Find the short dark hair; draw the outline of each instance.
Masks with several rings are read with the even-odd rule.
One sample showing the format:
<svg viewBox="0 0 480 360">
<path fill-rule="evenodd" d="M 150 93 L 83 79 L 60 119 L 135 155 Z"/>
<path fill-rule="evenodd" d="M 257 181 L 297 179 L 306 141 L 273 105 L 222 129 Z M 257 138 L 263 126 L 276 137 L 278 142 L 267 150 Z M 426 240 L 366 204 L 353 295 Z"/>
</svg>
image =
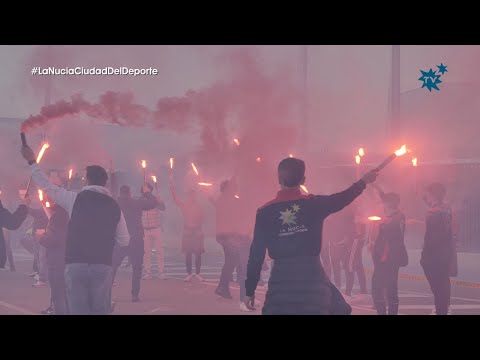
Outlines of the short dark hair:
<svg viewBox="0 0 480 360">
<path fill-rule="evenodd" d="M 438 201 L 443 201 L 446 195 L 446 189 L 444 185 L 440 183 L 433 183 L 429 185 L 428 185 L 426 189 L 427 193 L 428 193 L 434 198 Z"/>
<path fill-rule="evenodd" d="M 294 158 L 286 158 L 279 163 L 278 168 L 278 174 L 280 182 L 285 186 L 290 187 L 295 187 L 300 185 L 305 175 L 305 168 L 306 170 L 305 162 L 302 160 Z"/>
<path fill-rule="evenodd" d="M 387 193 L 382 196 L 382 201 L 389 206 L 390 206 L 395 209 L 399 209 L 398 208 L 400 204 L 400 197 L 397 193 L 391 192 L 392 193 Z"/>
<path fill-rule="evenodd" d="M 96 165 L 86 166 L 86 177 L 88 181 L 89 185 L 93 185 L 104 186 L 106 185 L 108 179 L 108 175 L 106 171 L 103 167 Z"/>
<path fill-rule="evenodd" d="M 129 194 L 131 191 L 130 186 L 126 185 L 122 185 L 119 190 L 120 192 L 120 194 Z"/>
</svg>

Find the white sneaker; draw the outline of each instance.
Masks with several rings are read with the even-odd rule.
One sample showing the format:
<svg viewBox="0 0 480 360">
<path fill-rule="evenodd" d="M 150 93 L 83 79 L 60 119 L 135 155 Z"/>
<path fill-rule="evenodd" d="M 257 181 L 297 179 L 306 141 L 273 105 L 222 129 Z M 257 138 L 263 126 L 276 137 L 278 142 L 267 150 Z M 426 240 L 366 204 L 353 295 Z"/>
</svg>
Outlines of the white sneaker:
<svg viewBox="0 0 480 360">
<path fill-rule="evenodd" d="M 450 306 L 449 306 L 448 310 L 447 315 L 453 315 L 453 312 Z"/>
<path fill-rule="evenodd" d="M 168 278 L 164 275 L 163 271 L 161 274 L 160 272 L 157 276 L 157 278 L 162 280 L 166 280 Z"/>
<path fill-rule="evenodd" d="M 43 288 L 47 286 L 48 285 L 44 282 L 38 281 L 32 285 L 35 288 Z"/>
<path fill-rule="evenodd" d="M 240 311 L 245 312 L 252 312 L 255 310 L 251 310 L 244 304 L 246 303 L 241 302 L 240 305 Z"/>
<path fill-rule="evenodd" d="M 150 274 L 145 274 L 142 279 L 145 280 L 150 280 L 152 279 L 152 275 Z"/>
<path fill-rule="evenodd" d="M 203 277 L 202 278 L 199 274 L 195 274 L 194 277 L 196 279 L 201 282 L 204 282 L 205 281 Z"/>
<path fill-rule="evenodd" d="M 186 276 L 184 280 L 186 282 L 190 282 L 191 281 L 193 276 L 190 274 Z"/>
</svg>

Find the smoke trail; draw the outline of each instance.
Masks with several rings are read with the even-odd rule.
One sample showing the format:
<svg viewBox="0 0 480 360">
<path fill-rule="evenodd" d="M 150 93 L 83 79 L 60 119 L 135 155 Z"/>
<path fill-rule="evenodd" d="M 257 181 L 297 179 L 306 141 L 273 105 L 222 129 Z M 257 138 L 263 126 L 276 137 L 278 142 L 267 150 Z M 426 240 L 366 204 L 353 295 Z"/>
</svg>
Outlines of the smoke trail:
<svg viewBox="0 0 480 360">
<path fill-rule="evenodd" d="M 61 119 L 71 115 L 75 115 L 83 113 L 92 118 L 99 119 L 106 122 L 122 125 L 137 126 L 145 126 L 151 113 L 147 108 L 134 102 L 134 98 L 132 94 L 124 93 L 117 93 L 110 91 L 101 96 L 98 103 L 92 104 L 87 101 L 80 95 L 73 95 L 70 101 L 61 100 L 54 104 L 42 107 L 40 114 L 31 116 L 22 123 L 21 127 L 21 131 L 25 132 L 33 128 L 46 125 L 50 120 Z"/>
</svg>

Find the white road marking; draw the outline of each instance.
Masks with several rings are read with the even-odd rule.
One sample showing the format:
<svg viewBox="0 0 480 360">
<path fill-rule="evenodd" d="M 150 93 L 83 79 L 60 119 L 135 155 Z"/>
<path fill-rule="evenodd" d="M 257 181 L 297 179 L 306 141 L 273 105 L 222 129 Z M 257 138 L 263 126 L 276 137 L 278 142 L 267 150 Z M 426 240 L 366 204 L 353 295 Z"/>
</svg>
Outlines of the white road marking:
<svg viewBox="0 0 480 360">
<path fill-rule="evenodd" d="M 28 310 L 18 306 L 2 301 L 0 301 L 0 306 L 2 306 L 9 309 L 20 313 L 26 315 L 38 315 Z"/>
</svg>

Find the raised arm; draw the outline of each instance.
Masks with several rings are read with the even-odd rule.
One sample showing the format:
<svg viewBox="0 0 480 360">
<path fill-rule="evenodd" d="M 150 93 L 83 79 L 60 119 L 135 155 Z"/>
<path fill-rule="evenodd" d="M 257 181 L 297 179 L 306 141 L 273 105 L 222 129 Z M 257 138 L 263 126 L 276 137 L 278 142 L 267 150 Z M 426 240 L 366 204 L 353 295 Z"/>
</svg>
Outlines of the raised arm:
<svg viewBox="0 0 480 360">
<path fill-rule="evenodd" d="M 170 182 L 169 186 L 172 197 L 174 201 L 177 206 L 181 206 L 181 201 L 178 199 L 175 188 L 172 178 L 170 178 Z"/>
<path fill-rule="evenodd" d="M 36 162 L 36 157 L 32 149 L 28 146 L 22 146 L 21 151 L 22 155 L 29 165 L 32 172 L 32 178 L 36 184 L 39 189 L 47 193 L 47 194 L 53 202 L 62 207 L 68 212 L 70 217 L 76 197 L 76 192 L 68 191 L 53 184 L 49 181 L 47 177 L 42 171 Z"/>
<path fill-rule="evenodd" d="M 143 211 L 147 211 L 155 209 L 155 208 L 160 205 L 156 197 L 150 192 L 144 192 L 142 196 L 137 200 L 140 206 Z"/>
<path fill-rule="evenodd" d="M 371 184 L 371 185 L 378 193 L 381 199 L 382 198 L 383 198 L 385 193 L 384 192 L 381 188 L 381 187 L 374 183 Z"/>
<path fill-rule="evenodd" d="M 121 214 L 120 219 L 117 225 L 115 236 L 115 240 L 118 245 L 121 246 L 128 246 L 130 241 L 130 237 L 126 223 L 123 213 L 122 211 Z"/>
<path fill-rule="evenodd" d="M 32 172 L 32 177 L 34 181 L 39 189 L 45 192 L 52 201 L 66 210 L 70 217 L 72 212 L 73 207 L 77 194 L 76 192 L 70 191 L 53 184 L 49 181 L 45 173 L 40 169 L 39 165 L 36 164 L 30 165 Z"/>
<path fill-rule="evenodd" d="M 366 184 L 373 183 L 378 175 L 378 171 L 373 170 L 365 174 L 363 178 L 355 183 L 350 187 L 342 192 L 327 196 L 317 196 L 319 210 L 325 217 L 333 213 L 337 212 L 341 210 L 351 203 L 363 192 L 366 187 Z"/>
</svg>

